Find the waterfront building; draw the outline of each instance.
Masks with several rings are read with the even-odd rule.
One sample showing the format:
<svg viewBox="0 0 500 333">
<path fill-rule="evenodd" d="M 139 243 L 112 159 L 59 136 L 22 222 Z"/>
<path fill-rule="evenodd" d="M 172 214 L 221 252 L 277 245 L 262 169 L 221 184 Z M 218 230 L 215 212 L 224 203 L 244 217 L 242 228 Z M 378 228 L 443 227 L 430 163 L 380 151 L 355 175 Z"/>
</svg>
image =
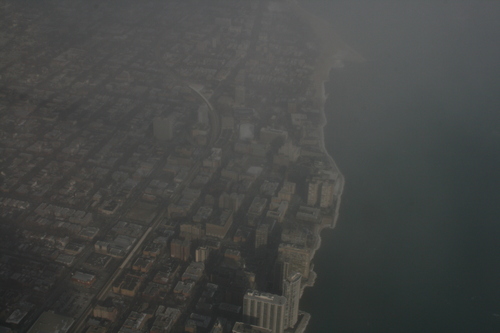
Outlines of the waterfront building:
<svg viewBox="0 0 500 333">
<path fill-rule="evenodd" d="M 311 206 L 315 206 L 318 202 L 320 192 L 320 188 L 321 184 L 317 179 L 311 179 L 308 183 L 307 201 L 307 205 Z"/>
<path fill-rule="evenodd" d="M 269 329 L 274 333 L 282 333 L 286 327 L 285 326 L 285 321 L 286 305 L 287 301 L 286 297 L 268 293 L 260 292 L 256 290 L 248 290 L 244 297 L 243 304 L 243 318 L 245 323 Z"/>
<path fill-rule="evenodd" d="M 284 287 L 283 285 L 286 277 L 290 275 L 289 272 L 289 263 L 285 261 L 277 260 L 275 263 L 273 270 L 273 288 L 276 293 L 284 294 L 283 293 Z"/>
<path fill-rule="evenodd" d="M 283 296 L 286 297 L 287 301 L 286 305 L 285 322 L 286 327 L 294 327 L 298 320 L 299 303 L 301 291 L 301 283 L 302 275 L 297 272 L 294 273 L 289 275 L 283 282 Z"/>
<path fill-rule="evenodd" d="M 332 206 L 335 196 L 335 182 L 332 180 L 325 180 L 322 184 L 321 188 L 320 205 L 321 208 L 326 208 Z"/>
<path fill-rule="evenodd" d="M 247 324 L 240 322 L 236 322 L 232 330 L 232 333 L 272 333 L 272 330 L 265 328 L 253 325 Z"/>
<path fill-rule="evenodd" d="M 279 245 L 278 252 L 278 260 L 282 262 L 287 262 L 289 265 L 288 272 L 300 272 L 305 279 L 309 278 L 310 268 L 311 251 L 308 247 L 295 244 L 283 243 Z"/>
<path fill-rule="evenodd" d="M 316 223 L 320 222 L 321 216 L 321 210 L 322 209 L 313 207 L 305 206 L 300 206 L 298 212 L 297 210 L 296 218 L 299 220 Z"/>
</svg>

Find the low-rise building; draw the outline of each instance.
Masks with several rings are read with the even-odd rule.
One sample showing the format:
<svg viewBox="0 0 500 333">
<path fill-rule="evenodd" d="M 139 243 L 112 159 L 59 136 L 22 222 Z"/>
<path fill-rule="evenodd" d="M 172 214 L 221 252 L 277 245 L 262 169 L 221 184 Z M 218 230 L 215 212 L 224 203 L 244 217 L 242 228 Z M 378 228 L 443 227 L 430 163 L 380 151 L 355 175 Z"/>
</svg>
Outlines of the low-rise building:
<svg viewBox="0 0 500 333">
<path fill-rule="evenodd" d="M 75 283 L 89 287 L 93 285 L 94 284 L 96 280 L 96 276 L 91 274 L 90 274 L 85 273 L 78 271 L 71 276 L 71 281 Z"/>
<path fill-rule="evenodd" d="M 97 318 L 100 318 L 108 320 L 112 322 L 115 322 L 117 318 L 118 314 L 118 309 L 112 304 L 111 299 L 109 299 L 104 302 L 96 305 L 93 310 L 93 316 Z"/>
<path fill-rule="evenodd" d="M 151 328 L 150 333 L 169 333 L 181 315 L 181 311 L 175 308 L 167 307 L 166 309 L 162 306 L 160 306 L 156 313 L 156 318 Z"/>
<path fill-rule="evenodd" d="M 232 333 L 272 333 L 272 330 L 267 328 L 261 327 L 254 325 L 247 324 L 242 322 L 236 322 L 232 330 Z"/>
<path fill-rule="evenodd" d="M 74 319 L 70 317 L 60 315 L 50 311 L 47 311 L 42 313 L 42 314 L 31 327 L 28 331 L 28 333 L 41 333 L 52 332 L 65 333 L 69 331 L 74 322 Z"/>
</svg>

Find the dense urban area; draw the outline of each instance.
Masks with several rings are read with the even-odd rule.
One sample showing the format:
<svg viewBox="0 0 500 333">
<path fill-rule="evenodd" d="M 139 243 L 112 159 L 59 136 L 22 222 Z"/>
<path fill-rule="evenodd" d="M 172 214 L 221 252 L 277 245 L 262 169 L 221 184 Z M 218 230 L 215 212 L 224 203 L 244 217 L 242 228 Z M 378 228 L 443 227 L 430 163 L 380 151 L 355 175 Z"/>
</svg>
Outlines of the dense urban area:
<svg viewBox="0 0 500 333">
<path fill-rule="evenodd" d="M 116 1 L 26 1 L 0 0 L 0 229 L 0 332 L 164 333 L 169 332 L 303 332 L 310 315 L 300 310 L 299 301 L 303 288 L 314 283 L 313 255 L 319 244 L 321 228 L 334 226 L 344 179 L 323 147 L 322 84 L 315 75 L 322 50 L 320 44 L 297 7 L 282 1 L 184 0 Z"/>
</svg>

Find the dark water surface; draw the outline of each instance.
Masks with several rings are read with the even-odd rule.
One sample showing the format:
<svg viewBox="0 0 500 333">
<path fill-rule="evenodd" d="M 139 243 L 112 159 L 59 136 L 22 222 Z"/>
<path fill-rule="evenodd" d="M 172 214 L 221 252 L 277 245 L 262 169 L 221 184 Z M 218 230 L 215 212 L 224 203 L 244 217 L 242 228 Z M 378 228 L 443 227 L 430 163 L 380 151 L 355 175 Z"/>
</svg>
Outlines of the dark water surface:
<svg viewBox="0 0 500 333">
<path fill-rule="evenodd" d="M 307 332 L 500 332 L 500 1 L 329 1 L 311 0 L 304 5 L 329 20 L 339 34 L 369 61 L 365 64 L 349 64 L 344 68 L 332 71 L 328 90 L 326 146 L 347 178 L 338 228 L 323 233 L 323 245 L 314 260 L 318 277 L 315 287 L 306 290 L 300 306 L 313 315 Z"/>
</svg>

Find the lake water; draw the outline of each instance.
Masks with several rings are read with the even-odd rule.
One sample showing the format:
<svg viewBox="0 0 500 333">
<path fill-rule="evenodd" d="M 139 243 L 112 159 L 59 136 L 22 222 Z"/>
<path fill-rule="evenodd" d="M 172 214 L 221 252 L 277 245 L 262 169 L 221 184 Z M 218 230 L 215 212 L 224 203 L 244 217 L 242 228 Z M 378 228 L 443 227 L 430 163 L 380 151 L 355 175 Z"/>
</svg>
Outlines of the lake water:
<svg viewBox="0 0 500 333">
<path fill-rule="evenodd" d="M 323 232 L 323 245 L 314 259 L 318 279 L 315 287 L 306 289 L 300 307 L 313 315 L 307 332 L 500 332 L 500 3 L 496 1 L 329 1 L 311 0 L 304 5 L 330 21 L 333 27 L 348 43 L 368 60 L 365 64 L 351 64 L 333 71 L 327 89 L 329 97 L 325 108 L 329 122 L 325 130 L 327 148 L 347 178 L 337 229 Z"/>
</svg>

